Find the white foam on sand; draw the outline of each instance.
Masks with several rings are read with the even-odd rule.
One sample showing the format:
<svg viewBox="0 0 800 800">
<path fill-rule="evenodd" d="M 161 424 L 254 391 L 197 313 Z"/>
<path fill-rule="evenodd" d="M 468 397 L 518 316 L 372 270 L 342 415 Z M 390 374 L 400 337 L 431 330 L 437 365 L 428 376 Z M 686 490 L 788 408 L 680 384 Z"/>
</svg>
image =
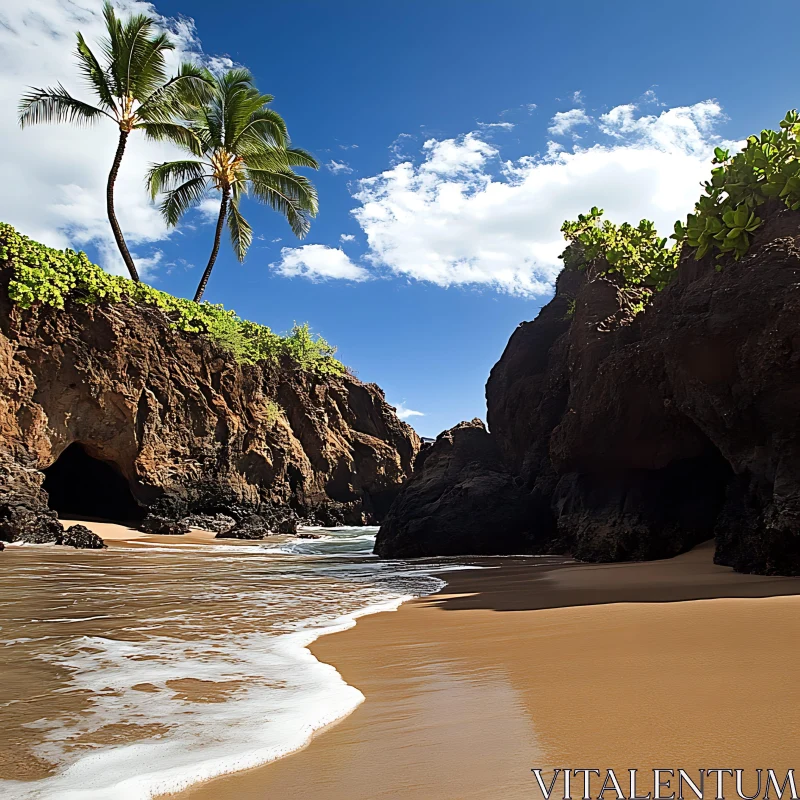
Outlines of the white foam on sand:
<svg viewBox="0 0 800 800">
<path fill-rule="evenodd" d="M 34 755 L 59 766 L 53 775 L 33 782 L 0 781 L 0 796 L 9 800 L 140 800 L 175 791 L 210 778 L 268 763 L 306 746 L 314 732 L 348 715 L 365 699 L 358 689 L 347 684 L 332 665 L 319 662 L 307 647 L 320 636 L 353 627 L 360 616 L 397 609 L 405 600 L 440 589 L 446 582 L 432 576 L 437 567 L 364 559 L 362 548 L 374 538 L 370 530 L 325 530 L 322 539 L 292 542 L 304 548 L 276 554 L 261 546 L 210 548 L 134 548 L 105 552 L 115 560 L 93 559 L 99 579 L 87 585 L 85 565 L 61 559 L 44 565 L 63 593 L 53 596 L 52 612 L 63 602 L 71 614 L 55 613 L 42 620 L 42 633 L 62 632 L 36 652 L 69 676 L 66 692 L 91 697 L 89 707 L 75 713 L 52 713 L 29 725 L 39 736 Z M 28 572 L 31 592 L 38 592 L 37 570 L 32 564 Z M 128 612 L 130 598 L 149 610 L 142 616 Z M 14 645 L 17 640 L 0 636 L 0 645 Z M 327 558 L 341 550 L 338 564 Z M 105 634 L 108 621 L 116 633 Z"/>
<path fill-rule="evenodd" d="M 0 781 L 0 794 L 9 800 L 36 798 L 58 798 L 64 800 L 141 800 L 176 791 L 203 780 L 268 763 L 305 746 L 316 731 L 350 714 L 365 698 L 359 690 L 346 684 L 334 667 L 318 661 L 306 647 L 322 635 L 352 628 L 359 616 L 395 610 L 411 596 L 390 599 L 347 614 L 327 626 L 279 635 L 249 634 L 234 644 L 224 645 L 210 663 L 201 657 L 181 658 L 174 643 L 161 642 L 161 654 L 167 659 L 137 661 L 138 644 L 86 636 L 87 655 L 74 659 L 71 665 L 78 670 L 75 687 L 98 690 L 98 681 L 122 694 L 102 696 L 100 706 L 93 712 L 100 727 L 126 704 L 131 706 L 125 717 L 132 723 L 169 725 L 171 730 L 161 736 L 131 744 L 105 748 L 79 758 L 60 773 L 35 783 Z M 223 702 L 165 702 L 161 693 L 147 693 L 126 688 L 145 683 L 163 687 L 167 681 L 185 678 L 214 681 L 249 679 L 247 684 Z M 220 655 L 232 661 L 227 674 L 219 671 Z M 158 643 L 148 640 L 147 656 L 158 653 Z M 47 756 L 49 747 L 44 746 L 40 754 Z M 104 704 L 112 714 L 104 714 Z"/>
</svg>

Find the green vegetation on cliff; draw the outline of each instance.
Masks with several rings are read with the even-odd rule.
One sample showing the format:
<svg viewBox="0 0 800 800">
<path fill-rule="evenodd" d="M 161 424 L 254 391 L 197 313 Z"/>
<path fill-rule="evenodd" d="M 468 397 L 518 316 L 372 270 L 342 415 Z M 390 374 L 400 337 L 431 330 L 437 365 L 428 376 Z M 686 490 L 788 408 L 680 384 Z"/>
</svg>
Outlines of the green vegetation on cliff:
<svg viewBox="0 0 800 800">
<path fill-rule="evenodd" d="M 680 247 L 667 247 L 667 239 L 660 237 L 651 221 L 643 220 L 635 227 L 627 222 L 618 226 L 608 220 L 601 220 L 604 211 L 594 206 L 588 214 L 580 214 L 577 221 L 566 221 L 562 226 L 561 230 L 567 240 L 582 245 L 582 257 L 587 265 L 603 257 L 608 265 L 604 272 L 610 274 L 619 273 L 628 284 L 660 290 L 671 280 L 678 262 Z"/>
<path fill-rule="evenodd" d="M 303 369 L 323 374 L 344 374 L 345 368 L 334 356 L 336 350 L 322 338 L 311 333 L 307 324 L 295 326 L 287 337 L 278 336 L 267 327 L 240 318 L 234 311 L 208 303 L 197 303 L 170 295 L 120 276 L 111 275 L 90 261 L 84 252 L 52 249 L 18 233 L 12 226 L 0 222 L 0 263 L 7 263 L 13 270 L 13 276 L 9 283 L 9 296 L 19 307 L 28 308 L 37 305 L 63 309 L 68 299 L 85 305 L 103 302 L 139 303 L 156 307 L 166 314 L 174 328 L 186 332 L 204 334 L 232 354 L 238 362 L 252 364 L 261 361 L 275 361 L 284 355 L 290 357 Z"/>
<path fill-rule="evenodd" d="M 711 180 L 705 183 L 705 192 L 684 224 L 676 223 L 674 237 L 697 249 L 696 258 L 700 259 L 708 252 L 716 253 L 718 258 L 731 253 L 737 261 L 747 252 L 750 244 L 749 235 L 759 227 L 762 221 L 754 211 L 771 198 L 780 198 L 792 211 L 800 208 L 800 116 L 795 109 L 788 112 L 777 130 L 763 130 L 759 136 L 750 136 L 741 152 L 732 157 L 727 149 L 716 148 Z"/>
<path fill-rule="evenodd" d="M 618 274 L 624 286 L 639 289 L 642 301 L 632 307 L 640 312 L 654 292 L 665 288 L 675 275 L 684 245 L 694 250 L 695 259 L 699 260 L 711 252 L 718 260 L 730 255 L 738 262 L 750 248 L 750 236 L 763 222 L 755 211 L 773 197 L 779 199 L 791 210 L 800 210 L 800 114 L 793 110 L 788 112 L 777 130 L 763 130 L 759 136 L 750 136 L 741 152 L 733 156 L 725 148 L 715 147 L 711 179 L 705 183 L 705 191 L 684 223 L 676 221 L 672 238 L 676 243 L 668 247 L 668 240 L 659 236 L 652 222 L 643 219 L 636 227 L 628 223 L 618 225 L 602 219 L 603 211 L 596 207 L 574 221 L 565 221 L 561 230 L 568 242 L 579 245 L 579 249 L 567 248 L 562 256 L 567 266 L 598 267 L 600 274 Z"/>
</svg>

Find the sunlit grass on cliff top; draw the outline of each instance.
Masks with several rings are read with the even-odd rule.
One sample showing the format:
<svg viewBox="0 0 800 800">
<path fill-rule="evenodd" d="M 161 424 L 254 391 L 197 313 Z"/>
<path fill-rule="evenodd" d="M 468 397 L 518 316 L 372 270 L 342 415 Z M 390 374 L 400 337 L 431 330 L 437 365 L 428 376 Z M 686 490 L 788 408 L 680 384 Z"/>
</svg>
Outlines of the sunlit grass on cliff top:
<svg viewBox="0 0 800 800">
<path fill-rule="evenodd" d="M 170 326 L 183 332 L 203 334 L 229 352 L 240 363 L 253 364 L 264 361 L 277 361 L 284 356 L 293 360 L 301 369 L 322 374 L 343 375 L 347 369 L 334 357 L 336 349 L 319 336 L 311 333 L 308 324 L 294 326 L 289 336 L 279 336 L 267 327 L 241 318 L 232 310 L 226 310 L 219 304 L 198 303 L 174 296 L 120 276 L 112 275 L 90 261 L 84 252 L 49 248 L 19 233 L 7 223 L 0 223 L 0 267 L 10 267 L 13 271 L 8 290 L 10 299 L 23 309 L 39 305 L 63 310 L 68 300 L 81 304 L 111 303 L 144 304 L 160 309 L 168 317 Z"/>
</svg>

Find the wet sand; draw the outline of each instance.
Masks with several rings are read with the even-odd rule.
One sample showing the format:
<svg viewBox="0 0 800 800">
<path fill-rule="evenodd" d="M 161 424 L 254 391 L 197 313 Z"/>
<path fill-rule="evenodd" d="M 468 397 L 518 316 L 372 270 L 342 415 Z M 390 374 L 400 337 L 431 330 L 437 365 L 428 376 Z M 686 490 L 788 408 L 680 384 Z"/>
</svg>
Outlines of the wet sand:
<svg viewBox="0 0 800 800">
<path fill-rule="evenodd" d="M 446 593 L 405 604 L 398 612 L 364 617 L 353 630 L 321 638 L 310 647 L 318 659 L 335 665 L 347 682 L 363 691 L 367 700 L 346 719 L 317 735 L 308 748 L 264 767 L 219 778 L 179 794 L 187 800 L 279 798 L 342 800 L 513 800 L 538 796 L 531 767 L 612 768 L 626 776 L 629 768 L 645 769 L 652 791 L 652 768 L 696 769 L 713 767 L 786 769 L 799 766 L 794 717 L 800 700 L 797 663 L 800 637 L 800 579 L 740 575 L 712 564 L 713 546 L 707 544 L 677 559 L 639 564 L 533 567 L 530 560 L 505 559 L 499 568 L 450 573 Z M 576 778 L 572 796 L 581 796 Z"/>
</svg>

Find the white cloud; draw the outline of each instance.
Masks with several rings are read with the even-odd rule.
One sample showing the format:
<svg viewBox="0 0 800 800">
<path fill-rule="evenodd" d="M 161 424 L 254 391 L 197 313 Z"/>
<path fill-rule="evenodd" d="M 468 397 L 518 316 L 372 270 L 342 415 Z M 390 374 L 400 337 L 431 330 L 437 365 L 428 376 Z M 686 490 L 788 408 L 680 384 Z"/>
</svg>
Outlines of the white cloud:
<svg viewBox="0 0 800 800">
<path fill-rule="evenodd" d="M 352 234 L 341 234 L 339 239 L 343 242 L 351 242 L 355 240 L 355 236 Z"/>
<path fill-rule="evenodd" d="M 405 420 L 411 417 L 418 416 L 425 416 L 424 412 L 420 412 L 406 407 L 404 403 L 401 403 L 396 405 L 396 414 L 399 419 Z"/>
<path fill-rule="evenodd" d="M 405 148 L 416 138 L 413 134 L 405 133 L 400 133 L 390 145 L 389 149 L 392 155 L 393 162 L 399 161 L 405 158 L 410 157 Z"/>
<path fill-rule="evenodd" d="M 591 124 L 592 120 L 583 109 L 577 108 L 562 112 L 558 112 L 553 116 L 548 132 L 552 135 L 559 136 L 563 136 L 570 132 L 576 127 Z"/>
<path fill-rule="evenodd" d="M 281 261 L 270 265 L 276 272 L 286 277 L 303 277 L 315 281 L 330 279 L 342 279 L 360 282 L 370 278 L 369 271 L 354 263 L 342 250 L 319 244 L 311 244 L 293 248 L 286 247 L 281 249 Z"/>
<path fill-rule="evenodd" d="M 358 149 L 359 145 L 357 144 L 353 144 L 349 145 L 339 144 L 339 148 L 344 150 L 353 149 Z"/>
<path fill-rule="evenodd" d="M 68 124 L 35 126 L 20 130 L 15 114 L 19 99 L 29 86 L 42 87 L 63 83 L 72 94 L 92 102 L 91 92 L 84 86 L 74 62 L 75 32 L 80 29 L 92 47 L 104 33 L 101 0 L 37 0 L 35 7 L 28 3 L 4 3 L 0 11 L 0 105 L 5 112 L 0 116 L 0 168 L 6 186 L 15 186 L 17 190 L 4 192 L 0 198 L 0 218 L 12 224 L 22 232 L 54 247 L 83 247 L 90 243 L 97 245 L 104 266 L 112 271 L 127 275 L 114 243 L 105 212 L 105 185 L 117 143 L 118 131 L 107 119 L 90 128 L 78 128 Z M 151 205 L 143 184 L 143 176 L 149 163 L 174 158 L 177 150 L 168 145 L 148 143 L 142 135 L 132 134 L 122 164 L 115 194 L 117 215 L 143 274 L 154 271 L 159 259 L 147 246 L 170 235 L 156 208 Z M 192 21 L 160 19 L 171 30 L 178 49 L 169 55 L 169 69 L 174 70 L 181 59 L 201 56 Z M 116 4 L 121 14 L 142 12 L 158 16 L 150 3 L 133 0 L 117 0 Z"/>
<path fill-rule="evenodd" d="M 571 98 L 572 102 L 580 104 L 583 104 L 584 100 L 584 96 L 581 90 L 577 90 L 572 93 Z"/>
<path fill-rule="evenodd" d="M 338 162 L 332 159 L 327 165 L 326 163 L 326 168 L 335 174 L 343 173 L 347 174 L 353 172 L 352 168 L 345 162 Z"/>
<path fill-rule="evenodd" d="M 366 259 L 377 271 L 447 286 L 474 285 L 527 296 L 548 293 L 560 268 L 558 256 L 565 246 L 559 226 L 595 205 L 605 208 L 607 217 L 617 222 L 651 218 L 662 233 L 671 233 L 673 221 L 689 212 L 700 193 L 699 184 L 708 176 L 713 148 L 720 140 L 713 128 L 725 118 L 718 104 L 708 101 L 691 106 L 665 110 L 659 115 L 640 115 L 632 105 L 614 108 L 597 121 L 588 120 L 589 132 L 602 142 L 584 148 L 574 143 L 569 148 L 551 143 L 544 155 L 527 156 L 514 161 L 501 162 L 499 149 L 474 132 L 456 138 L 426 141 L 418 161 L 404 160 L 381 174 L 359 181 L 354 197 L 360 204 L 352 211 L 368 239 Z"/>
<path fill-rule="evenodd" d="M 487 129 L 498 128 L 510 131 L 515 127 L 515 124 L 510 122 L 498 122 L 490 123 L 478 122 L 478 127 L 482 129 Z"/>
</svg>

